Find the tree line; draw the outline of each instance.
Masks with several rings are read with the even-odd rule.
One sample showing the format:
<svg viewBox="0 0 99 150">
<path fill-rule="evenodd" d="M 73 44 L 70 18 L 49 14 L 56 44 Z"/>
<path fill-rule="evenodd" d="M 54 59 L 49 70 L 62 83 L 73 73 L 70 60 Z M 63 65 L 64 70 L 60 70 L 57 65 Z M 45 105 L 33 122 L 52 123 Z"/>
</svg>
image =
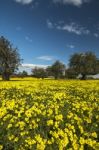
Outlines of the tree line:
<svg viewBox="0 0 99 150">
<path fill-rule="evenodd" d="M 74 54 L 70 56 L 68 67 L 64 64 L 58 60 L 55 61 L 52 65 L 47 67 L 46 69 L 42 68 L 36 67 L 31 71 L 32 73 L 31 75 L 34 77 L 38 78 L 42 78 L 53 77 L 56 79 L 70 78 L 74 79 L 77 78 L 78 75 L 81 75 L 80 79 L 86 79 L 87 75 L 94 75 L 98 73 L 99 73 L 99 58 L 93 52 L 89 51 L 88 52 L 82 53 L 74 53 Z M 10 80 L 10 77 L 15 74 L 18 76 L 23 77 L 28 76 L 27 72 L 25 71 L 21 72 L 17 74 L 16 73 L 16 72 L 21 64 L 22 60 L 19 53 L 18 49 L 13 47 L 13 46 L 9 40 L 2 36 L 0 38 L 0 73 L 2 77 L 3 80 Z"/>
</svg>

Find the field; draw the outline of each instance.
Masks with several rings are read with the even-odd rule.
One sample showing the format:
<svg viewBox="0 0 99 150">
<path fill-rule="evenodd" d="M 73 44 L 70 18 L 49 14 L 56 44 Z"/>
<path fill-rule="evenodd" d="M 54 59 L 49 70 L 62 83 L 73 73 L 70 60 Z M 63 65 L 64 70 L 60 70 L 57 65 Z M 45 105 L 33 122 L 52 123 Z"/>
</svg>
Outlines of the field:
<svg viewBox="0 0 99 150">
<path fill-rule="evenodd" d="M 99 150 L 99 90 L 99 81 L 97 80 L 92 81 L 92 80 L 87 81 L 71 80 L 50 80 L 32 79 L 30 78 L 26 79 L 22 79 L 14 80 L 7 82 L 0 81 L 0 150 L 43 150 Z"/>
</svg>

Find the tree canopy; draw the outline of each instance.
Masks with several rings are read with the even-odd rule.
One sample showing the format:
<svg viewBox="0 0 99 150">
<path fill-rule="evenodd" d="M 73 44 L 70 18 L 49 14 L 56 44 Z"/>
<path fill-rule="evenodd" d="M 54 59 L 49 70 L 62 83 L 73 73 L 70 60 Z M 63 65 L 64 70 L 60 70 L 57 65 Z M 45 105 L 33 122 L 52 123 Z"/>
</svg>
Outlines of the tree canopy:
<svg viewBox="0 0 99 150">
<path fill-rule="evenodd" d="M 38 67 L 34 67 L 36 68 L 32 69 L 32 75 L 37 78 L 42 78 L 42 79 L 46 77 L 47 77 L 46 69 Z"/>
<path fill-rule="evenodd" d="M 65 70 L 65 65 L 61 62 L 58 60 L 56 61 L 55 61 L 49 69 L 50 72 L 51 70 L 52 75 L 56 78 L 54 79 L 62 78 L 64 76 Z"/>
<path fill-rule="evenodd" d="M 85 79 L 86 77 L 86 75 L 93 75 L 99 73 L 99 60 L 94 53 L 90 52 L 85 52 L 87 53 L 76 53 L 72 55 L 70 59 L 69 68 L 74 70 L 75 74 L 80 74 L 82 75 L 82 79 Z"/>
<path fill-rule="evenodd" d="M 0 69 L 3 81 L 4 80 L 8 80 L 10 79 L 10 75 L 14 73 L 14 71 L 18 69 L 18 65 L 19 66 L 21 61 L 20 56 L 18 52 L 18 49 L 13 47 L 9 40 L 2 36 L 0 38 Z"/>
</svg>

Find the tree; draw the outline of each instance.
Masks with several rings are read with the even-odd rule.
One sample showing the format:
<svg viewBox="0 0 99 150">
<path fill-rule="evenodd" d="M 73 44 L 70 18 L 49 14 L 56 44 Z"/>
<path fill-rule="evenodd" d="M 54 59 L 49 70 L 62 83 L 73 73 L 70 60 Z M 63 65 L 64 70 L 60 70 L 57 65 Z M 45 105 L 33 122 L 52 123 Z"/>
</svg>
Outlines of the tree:
<svg viewBox="0 0 99 150">
<path fill-rule="evenodd" d="M 75 79 L 77 75 L 78 74 L 74 71 L 75 70 L 71 68 L 67 68 L 65 71 L 65 77 L 69 79 Z"/>
<path fill-rule="evenodd" d="M 24 77 L 27 77 L 28 75 L 27 71 L 23 70 L 21 74 L 23 78 Z"/>
<path fill-rule="evenodd" d="M 54 63 L 51 67 L 50 70 L 51 68 L 52 75 L 56 78 L 54 79 L 62 78 L 64 76 L 65 72 L 65 65 L 59 61 L 58 60 L 55 62 Z"/>
<path fill-rule="evenodd" d="M 2 36 L 0 38 L 0 68 L 3 81 L 4 80 L 8 80 L 10 79 L 10 75 L 14 73 L 16 69 L 17 71 L 18 67 L 19 66 L 21 61 L 20 56 L 18 52 L 17 48 L 13 48 L 12 44 L 5 38 Z"/>
<path fill-rule="evenodd" d="M 44 68 L 34 67 L 36 68 L 32 69 L 32 73 L 34 77 L 40 78 L 44 79 L 43 78 L 47 77 L 47 74 L 45 69 Z"/>
<path fill-rule="evenodd" d="M 90 52 L 85 52 L 87 53 L 76 53 L 71 56 L 69 65 L 70 69 L 72 69 L 76 72 L 74 73 L 78 75 L 80 74 L 82 75 L 81 79 L 86 79 L 86 75 L 91 75 L 99 73 L 99 60 L 94 53 Z"/>
<path fill-rule="evenodd" d="M 46 69 L 47 77 L 53 76 L 52 67 L 50 66 L 49 65 Z"/>
<path fill-rule="evenodd" d="M 28 75 L 27 71 L 23 70 L 23 71 L 18 73 L 17 76 L 23 78 L 28 76 Z"/>
</svg>

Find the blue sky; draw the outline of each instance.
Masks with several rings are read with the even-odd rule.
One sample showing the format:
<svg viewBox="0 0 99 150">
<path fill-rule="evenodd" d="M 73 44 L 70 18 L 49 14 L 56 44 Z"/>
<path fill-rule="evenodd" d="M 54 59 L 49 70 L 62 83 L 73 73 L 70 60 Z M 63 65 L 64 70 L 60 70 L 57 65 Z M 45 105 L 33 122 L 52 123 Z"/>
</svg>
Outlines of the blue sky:
<svg viewBox="0 0 99 150">
<path fill-rule="evenodd" d="M 18 47 L 20 55 L 24 59 L 23 63 L 23 67 L 20 68 L 30 70 L 34 65 L 42 66 L 51 65 L 55 60 L 59 60 L 66 64 L 67 64 L 71 54 L 77 52 L 94 51 L 99 58 L 99 0 L 0 0 L 0 36 L 4 36 L 10 40 L 13 43 L 14 47 Z"/>
</svg>

